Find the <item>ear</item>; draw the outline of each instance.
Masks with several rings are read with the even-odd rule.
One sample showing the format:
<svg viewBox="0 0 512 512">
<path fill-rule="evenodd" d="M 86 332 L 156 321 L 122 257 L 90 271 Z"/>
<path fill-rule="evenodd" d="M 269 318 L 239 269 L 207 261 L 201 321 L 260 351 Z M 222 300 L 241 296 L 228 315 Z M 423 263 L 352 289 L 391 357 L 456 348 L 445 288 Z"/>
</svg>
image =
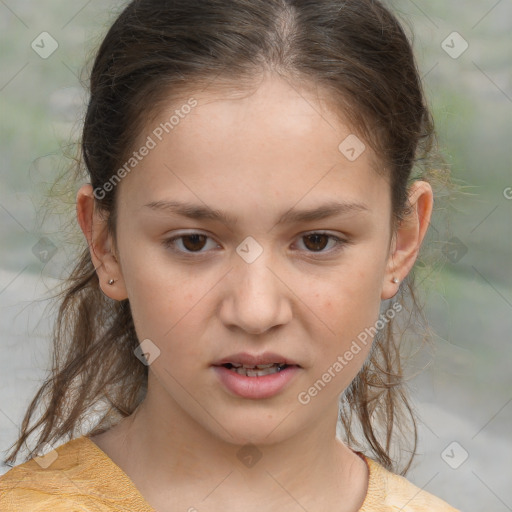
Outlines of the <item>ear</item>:
<svg viewBox="0 0 512 512">
<path fill-rule="evenodd" d="M 392 283 L 395 276 L 400 282 L 405 279 L 415 262 L 422 242 L 427 231 L 431 218 L 433 203 L 433 193 L 430 184 L 424 181 L 416 181 L 409 187 L 408 199 L 409 209 L 393 236 L 389 257 L 384 278 L 381 299 L 388 299 L 394 296 L 398 291 L 399 283 Z"/>
<path fill-rule="evenodd" d="M 119 301 L 128 298 L 123 278 L 120 264 L 117 258 L 111 236 L 108 232 L 106 219 L 104 215 L 101 215 L 97 208 L 92 186 L 89 183 L 81 187 L 78 192 L 76 202 L 77 220 L 87 240 L 89 247 L 92 262 L 96 270 L 98 277 L 101 289 L 106 296 Z M 107 284 L 111 279 L 115 280 L 113 284 Z"/>
</svg>

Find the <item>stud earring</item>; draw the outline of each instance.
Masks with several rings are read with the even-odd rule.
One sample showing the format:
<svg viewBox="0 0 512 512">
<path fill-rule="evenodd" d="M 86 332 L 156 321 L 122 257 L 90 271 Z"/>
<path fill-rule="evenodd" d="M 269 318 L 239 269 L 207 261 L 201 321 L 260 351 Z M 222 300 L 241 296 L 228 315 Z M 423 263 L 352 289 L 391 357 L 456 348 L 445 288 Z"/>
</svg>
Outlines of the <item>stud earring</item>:
<svg viewBox="0 0 512 512">
<path fill-rule="evenodd" d="M 115 280 L 114 279 L 110 279 L 108 282 L 109 286 L 110 285 L 114 284 Z"/>
<path fill-rule="evenodd" d="M 395 276 L 392 280 L 393 283 L 397 284 L 399 283 L 399 279 L 396 277 Z"/>
</svg>

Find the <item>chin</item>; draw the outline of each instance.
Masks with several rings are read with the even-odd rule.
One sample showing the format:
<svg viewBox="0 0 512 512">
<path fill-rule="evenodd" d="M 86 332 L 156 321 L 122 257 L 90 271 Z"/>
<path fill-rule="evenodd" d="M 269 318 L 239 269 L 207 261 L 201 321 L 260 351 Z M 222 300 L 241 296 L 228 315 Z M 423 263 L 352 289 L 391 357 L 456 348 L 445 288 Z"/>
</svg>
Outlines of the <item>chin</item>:
<svg viewBox="0 0 512 512">
<path fill-rule="evenodd" d="M 258 406 L 253 408 L 241 407 L 234 409 L 230 408 L 229 412 L 225 411 L 216 415 L 212 410 L 212 415 L 220 420 L 221 427 L 217 422 L 211 422 L 203 426 L 226 443 L 242 446 L 250 444 L 260 446 L 271 445 L 283 442 L 294 436 L 305 426 L 298 416 L 300 409 L 295 412 L 289 407 L 285 409 L 281 407 L 275 408 Z"/>
</svg>

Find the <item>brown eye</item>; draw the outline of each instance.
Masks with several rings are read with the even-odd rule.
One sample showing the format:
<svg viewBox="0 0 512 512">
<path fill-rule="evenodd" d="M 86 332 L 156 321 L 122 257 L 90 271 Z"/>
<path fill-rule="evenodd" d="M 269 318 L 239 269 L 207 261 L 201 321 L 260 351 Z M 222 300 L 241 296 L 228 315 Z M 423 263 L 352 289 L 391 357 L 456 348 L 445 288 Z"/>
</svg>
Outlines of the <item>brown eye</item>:
<svg viewBox="0 0 512 512">
<path fill-rule="evenodd" d="M 195 234 L 193 235 L 186 235 L 181 237 L 183 241 L 183 245 L 185 249 L 192 252 L 201 250 L 204 246 L 207 238 L 205 235 Z"/>
<path fill-rule="evenodd" d="M 318 253 L 320 256 L 332 254 L 337 251 L 342 250 L 349 241 L 327 233 L 319 232 L 314 232 L 309 234 L 303 235 L 300 239 L 305 247 L 304 251 L 311 253 Z M 325 250 L 330 240 L 332 243 L 330 249 Z"/>
<path fill-rule="evenodd" d="M 189 254 L 196 253 L 201 254 L 207 251 L 202 250 L 207 244 L 208 240 L 211 240 L 211 238 L 200 233 L 192 233 L 177 236 L 163 241 L 164 247 L 168 248 L 178 253 L 185 254 Z"/>
<path fill-rule="evenodd" d="M 305 246 L 310 250 L 315 251 L 322 251 L 326 246 L 331 236 L 320 233 L 316 233 L 318 234 L 307 235 L 302 238 L 309 241 L 309 243 L 305 243 Z"/>
</svg>

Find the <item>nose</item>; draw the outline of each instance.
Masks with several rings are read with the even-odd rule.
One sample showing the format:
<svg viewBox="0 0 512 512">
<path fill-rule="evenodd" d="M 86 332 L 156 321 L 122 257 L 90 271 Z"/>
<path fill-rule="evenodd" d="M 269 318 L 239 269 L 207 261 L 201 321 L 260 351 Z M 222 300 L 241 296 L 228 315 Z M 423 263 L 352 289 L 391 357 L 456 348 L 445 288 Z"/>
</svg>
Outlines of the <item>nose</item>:
<svg viewBox="0 0 512 512">
<path fill-rule="evenodd" d="M 251 334 L 262 334 L 277 326 L 290 322 L 292 315 L 292 309 L 291 300 L 294 295 L 286 283 L 286 278 L 266 256 L 266 250 L 255 261 L 249 263 L 240 258 L 235 262 L 235 266 L 228 274 L 225 281 L 226 291 L 220 311 L 221 319 L 228 328 L 235 326 Z"/>
</svg>

